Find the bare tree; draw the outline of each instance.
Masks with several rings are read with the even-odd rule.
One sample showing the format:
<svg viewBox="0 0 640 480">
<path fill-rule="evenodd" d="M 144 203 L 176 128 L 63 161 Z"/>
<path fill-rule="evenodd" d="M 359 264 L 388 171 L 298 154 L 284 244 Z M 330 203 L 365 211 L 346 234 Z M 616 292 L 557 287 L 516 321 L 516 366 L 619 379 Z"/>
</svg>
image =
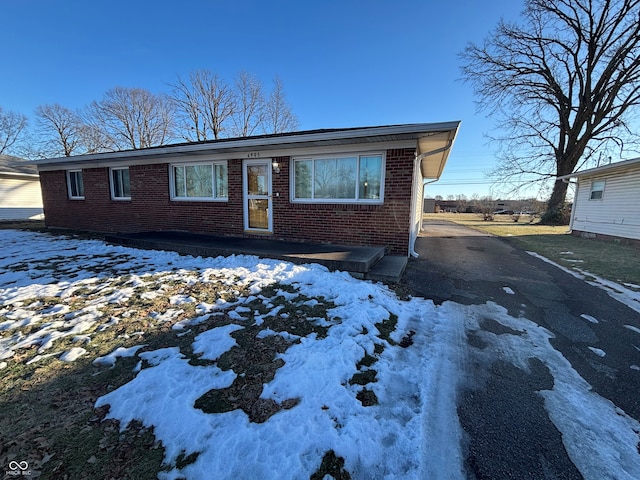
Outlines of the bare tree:
<svg viewBox="0 0 640 480">
<path fill-rule="evenodd" d="M 480 213 L 480 214 L 484 221 L 494 221 L 494 214 L 496 203 L 491 196 L 485 196 L 480 198 L 477 204 L 476 204 Z"/>
<path fill-rule="evenodd" d="M 175 107 L 178 124 L 178 130 L 183 138 L 188 141 L 202 141 L 207 139 L 207 134 L 202 103 L 199 90 L 191 83 L 183 81 L 179 76 L 177 82 L 171 85 L 172 89 L 170 98 Z"/>
<path fill-rule="evenodd" d="M 84 153 L 89 154 L 113 151 L 115 148 L 107 131 L 103 126 L 95 121 L 91 113 L 91 107 L 89 107 L 83 117 L 83 119 L 78 132 L 83 148 Z"/>
<path fill-rule="evenodd" d="M 183 80 L 179 77 L 177 82 L 171 85 L 172 91 L 170 98 L 176 108 L 177 114 L 181 121 L 180 129 L 184 138 L 189 141 L 200 141 L 220 138 L 234 112 L 235 106 L 235 100 L 233 90 L 221 78 L 207 70 L 194 70 L 189 76 L 189 80 Z"/>
<path fill-rule="evenodd" d="M 254 134 L 261 125 L 264 119 L 265 101 L 261 82 L 254 76 L 246 72 L 242 71 L 236 76 L 235 83 L 235 106 L 233 118 L 234 124 L 233 132 L 234 136 L 245 137 Z"/>
<path fill-rule="evenodd" d="M 265 108 L 264 127 L 265 133 L 273 133 L 273 134 L 293 131 L 297 129 L 299 124 L 297 117 L 293 113 L 290 106 L 286 100 L 283 86 L 280 78 L 276 76 L 274 80 L 274 86 L 266 102 Z"/>
<path fill-rule="evenodd" d="M 102 100 L 92 102 L 88 109 L 86 135 L 94 140 L 97 150 L 110 150 L 139 149 L 166 144 L 171 138 L 173 126 L 173 113 L 171 104 L 163 95 L 155 95 L 145 89 L 117 87 L 106 92 Z"/>
<path fill-rule="evenodd" d="M 639 132 L 630 127 L 633 111 L 640 106 L 640 0 L 526 0 L 522 26 L 500 22 L 483 45 L 469 44 L 461 55 L 464 62 L 462 69 L 464 79 L 471 83 L 480 99 L 477 105 L 497 118 L 501 133 L 495 137 L 502 146 L 500 173 L 502 177 L 517 182 L 555 180 L 547 206 L 546 222 L 558 222 L 562 214 L 568 185 L 556 178 L 593 163 L 596 151 L 613 148 L 622 149 L 637 142 Z"/>
<path fill-rule="evenodd" d="M 457 206 L 457 212 L 461 213 L 466 211 L 469 201 L 468 203 L 468 198 L 463 194 L 457 194 L 455 197 L 456 202 Z"/>
<path fill-rule="evenodd" d="M 43 146 L 43 156 L 70 156 L 78 150 L 83 150 L 81 132 L 83 127 L 81 117 L 76 113 L 67 108 L 57 104 L 38 105 L 35 112 L 40 142 Z"/>
<path fill-rule="evenodd" d="M 6 111 L 0 106 L 0 155 L 6 154 L 12 150 L 21 137 L 25 130 L 27 125 L 27 116 L 11 111 Z"/>
</svg>

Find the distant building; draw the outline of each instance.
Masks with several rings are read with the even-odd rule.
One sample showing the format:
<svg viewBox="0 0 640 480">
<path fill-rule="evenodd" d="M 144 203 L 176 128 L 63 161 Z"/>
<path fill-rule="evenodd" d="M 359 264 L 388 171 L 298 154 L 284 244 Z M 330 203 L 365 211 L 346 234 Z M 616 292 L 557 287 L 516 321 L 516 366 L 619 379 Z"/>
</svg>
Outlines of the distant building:
<svg viewBox="0 0 640 480">
<path fill-rule="evenodd" d="M 434 199 L 424 199 L 423 213 L 436 213 L 436 200 Z"/>
<path fill-rule="evenodd" d="M 451 200 L 435 200 L 435 207 L 434 209 L 435 213 L 439 213 L 443 212 L 447 213 L 458 212 L 458 202 Z"/>
<path fill-rule="evenodd" d="M 0 220 L 39 219 L 43 217 L 43 206 L 41 190 L 37 166 L 24 164 L 24 160 L 12 156 L 0 155 Z"/>
</svg>

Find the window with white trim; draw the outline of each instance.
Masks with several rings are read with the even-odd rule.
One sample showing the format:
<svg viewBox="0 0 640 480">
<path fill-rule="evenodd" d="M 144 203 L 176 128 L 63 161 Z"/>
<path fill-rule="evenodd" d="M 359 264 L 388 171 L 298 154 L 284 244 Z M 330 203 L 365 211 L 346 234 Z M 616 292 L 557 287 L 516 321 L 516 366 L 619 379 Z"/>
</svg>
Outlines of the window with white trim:
<svg viewBox="0 0 640 480">
<path fill-rule="evenodd" d="M 84 194 L 83 179 L 82 170 L 67 170 L 67 178 L 68 194 L 70 199 L 85 199 Z"/>
<path fill-rule="evenodd" d="M 602 200 L 605 186 L 605 182 L 606 181 L 603 180 L 599 181 L 592 181 L 591 183 L 590 200 Z"/>
<path fill-rule="evenodd" d="M 112 168 L 110 171 L 110 182 L 112 199 L 117 200 L 131 200 L 129 168 L 127 167 L 123 167 L 121 168 Z"/>
<path fill-rule="evenodd" d="M 217 162 L 171 165 L 170 169 L 171 187 L 171 199 L 176 200 L 221 201 L 226 201 L 228 198 L 228 176 L 227 161 L 222 162 Z"/>
<path fill-rule="evenodd" d="M 383 154 L 376 154 L 346 155 L 323 157 L 303 157 L 293 159 L 292 192 L 292 201 L 302 202 L 353 203 L 383 203 L 384 167 L 385 163 Z"/>
</svg>

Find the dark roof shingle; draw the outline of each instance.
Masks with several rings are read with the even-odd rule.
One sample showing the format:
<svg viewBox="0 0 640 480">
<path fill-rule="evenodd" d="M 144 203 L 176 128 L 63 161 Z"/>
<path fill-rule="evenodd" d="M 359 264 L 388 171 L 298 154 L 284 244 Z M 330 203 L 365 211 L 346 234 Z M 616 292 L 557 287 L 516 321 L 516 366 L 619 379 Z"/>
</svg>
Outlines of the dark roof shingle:
<svg viewBox="0 0 640 480">
<path fill-rule="evenodd" d="M 26 160 L 21 158 L 8 155 L 0 155 L 0 173 L 25 174 L 37 175 L 38 173 L 37 166 L 24 163 Z"/>
</svg>

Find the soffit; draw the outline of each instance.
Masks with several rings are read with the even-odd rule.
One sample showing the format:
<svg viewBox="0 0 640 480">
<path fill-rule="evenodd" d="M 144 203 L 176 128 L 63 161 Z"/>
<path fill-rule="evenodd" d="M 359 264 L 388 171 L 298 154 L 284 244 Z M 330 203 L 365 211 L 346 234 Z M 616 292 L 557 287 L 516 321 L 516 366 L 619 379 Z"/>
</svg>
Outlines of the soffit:
<svg viewBox="0 0 640 480">
<path fill-rule="evenodd" d="M 455 139 L 457 134 L 457 128 L 446 131 L 423 136 L 418 139 L 417 155 L 421 157 L 421 172 L 424 179 L 437 179 L 441 176 Z"/>
</svg>

